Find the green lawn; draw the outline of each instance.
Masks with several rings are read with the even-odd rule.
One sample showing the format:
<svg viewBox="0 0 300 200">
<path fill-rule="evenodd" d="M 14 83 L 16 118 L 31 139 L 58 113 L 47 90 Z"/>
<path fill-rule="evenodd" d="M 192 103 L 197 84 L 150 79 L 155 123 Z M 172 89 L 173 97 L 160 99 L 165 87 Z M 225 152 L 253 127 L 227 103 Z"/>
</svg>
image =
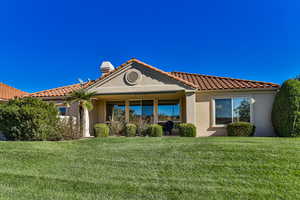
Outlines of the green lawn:
<svg viewBox="0 0 300 200">
<path fill-rule="evenodd" d="M 140 200 L 149 199 L 157 200 L 162 199 L 270 199 L 300 199 L 300 139 L 284 138 L 239 138 L 221 137 L 199 138 L 105 138 L 60 142 L 0 142 L 0 199 L 10 199 L 14 200 L 29 199 L 40 199 L 44 200 L 51 199 L 136 199 Z"/>
</svg>

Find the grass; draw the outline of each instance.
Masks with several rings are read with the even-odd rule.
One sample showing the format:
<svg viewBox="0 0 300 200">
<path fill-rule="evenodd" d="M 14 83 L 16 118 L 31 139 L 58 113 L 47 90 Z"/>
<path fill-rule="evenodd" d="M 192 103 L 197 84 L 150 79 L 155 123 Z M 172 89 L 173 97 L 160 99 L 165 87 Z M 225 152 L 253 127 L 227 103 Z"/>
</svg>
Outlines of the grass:
<svg viewBox="0 0 300 200">
<path fill-rule="evenodd" d="M 60 199 L 145 199 L 233 199 L 300 199 L 300 139 L 284 138 L 241 138 L 221 137 L 199 138 L 175 138 L 102 138 L 61 142 L 0 142 L 0 199 L 20 200 L 25 199 Z"/>
</svg>

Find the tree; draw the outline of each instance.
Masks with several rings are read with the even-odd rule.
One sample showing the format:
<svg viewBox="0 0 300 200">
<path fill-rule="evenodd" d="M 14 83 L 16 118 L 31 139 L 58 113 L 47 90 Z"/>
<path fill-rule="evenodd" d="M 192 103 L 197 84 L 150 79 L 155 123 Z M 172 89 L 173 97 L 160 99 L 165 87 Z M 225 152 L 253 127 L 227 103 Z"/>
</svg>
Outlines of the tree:
<svg viewBox="0 0 300 200">
<path fill-rule="evenodd" d="M 84 137 L 88 137 L 90 136 L 89 127 L 89 111 L 93 109 L 92 98 L 95 94 L 95 92 L 87 92 L 83 89 L 79 89 L 71 93 L 67 98 L 67 102 L 70 103 L 78 103 L 79 105 L 79 118 L 81 135 Z"/>
<path fill-rule="evenodd" d="M 286 137 L 293 137 L 300 136 L 300 81 L 293 79 L 284 82 L 280 90 L 277 94 L 273 105 L 272 118 L 273 125 L 275 130 L 279 136 Z"/>
</svg>

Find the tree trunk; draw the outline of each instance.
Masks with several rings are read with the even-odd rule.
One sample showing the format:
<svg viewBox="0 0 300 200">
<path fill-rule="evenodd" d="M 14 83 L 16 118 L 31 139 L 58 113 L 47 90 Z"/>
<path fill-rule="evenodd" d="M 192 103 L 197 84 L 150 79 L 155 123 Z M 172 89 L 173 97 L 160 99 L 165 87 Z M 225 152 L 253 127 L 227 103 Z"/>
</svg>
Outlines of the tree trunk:
<svg viewBox="0 0 300 200">
<path fill-rule="evenodd" d="M 83 107 L 83 121 L 82 119 L 83 125 L 82 123 L 83 127 L 83 137 L 90 137 L 89 124 L 90 124 L 89 119 L 89 112 L 87 108 L 85 107 Z"/>
<path fill-rule="evenodd" d="M 78 119 L 79 129 L 80 137 L 84 136 L 83 135 L 83 110 L 81 104 L 79 107 L 79 121 Z"/>
</svg>

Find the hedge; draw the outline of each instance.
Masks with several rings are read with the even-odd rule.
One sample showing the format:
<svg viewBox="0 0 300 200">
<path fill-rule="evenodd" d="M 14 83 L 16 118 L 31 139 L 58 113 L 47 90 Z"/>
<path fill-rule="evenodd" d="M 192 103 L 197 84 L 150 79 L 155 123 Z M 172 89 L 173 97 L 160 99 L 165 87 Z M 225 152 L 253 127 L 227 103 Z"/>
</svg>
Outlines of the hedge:
<svg viewBox="0 0 300 200">
<path fill-rule="evenodd" d="M 55 105 L 52 103 L 45 102 L 37 98 L 31 98 L 27 98 L 17 99 L 10 100 L 8 103 L 0 105 L 0 129 L 8 140 L 62 140 L 62 135 L 58 129 L 58 111 Z"/>
<path fill-rule="evenodd" d="M 274 101 L 272 113 L 272 121 L 274 129 L 278 136 L 285 137 L 293 137 L 300 136 L 300 80 L 286 80 L 283 84 L 280 90 L 277 94 Z"/>
<path fill-rule="evenodd" d="M 179 132 L 180 136 L 183 137 L 196 137 L 196 128 L 194 124 L 188 123 L 180 123 L 182 124 L 178 124 Z"/>
<path fill-rule="evenodd" d="M 227 132 L 228 136 L 253 136 L 255 132 L 255 126 L 253 124 L 246 122 L 235 122 L 227 125 Z"/>
<path fill-rule="evenodd" d="M 134 124 L 129 123 L 125 125 L 125 136 L 130 137 L 132 137 L 136 136 L 137 132 L 137 126 Z"/>
<path fill-rule="evenodd" d="M 97 123 L 99 124 L 95 124 L 94 127 L 95 133 L 95 137 L 107 137 L 109 136 L 109 132 L 110 130 L 107 124 L 101 123 Z"/>
<path fill-rule="evenodd" d="M 163 136 L 163 129 L 161 125 L 156 124 L 152 124 L 148 126 L 147 125 L 147 129 L 146 131 L 147 135 L 149 135 L 151 137 L 159 137 Z"/>
</svg>

